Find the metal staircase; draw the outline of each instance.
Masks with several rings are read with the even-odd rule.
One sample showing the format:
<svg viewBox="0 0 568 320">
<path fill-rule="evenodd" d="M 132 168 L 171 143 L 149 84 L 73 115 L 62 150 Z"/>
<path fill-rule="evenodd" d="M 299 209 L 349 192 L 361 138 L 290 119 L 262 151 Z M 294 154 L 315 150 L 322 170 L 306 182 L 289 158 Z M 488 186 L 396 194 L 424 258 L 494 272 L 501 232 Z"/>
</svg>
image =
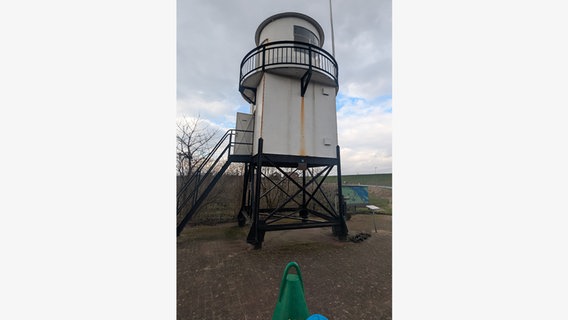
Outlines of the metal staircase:
<svg viewBox="0 0 568 320">
<path fill-rule="evenodd" d="M 189 178 L 177 192 L 177 235 L 179 236 L 187 224 L 198 211 L 203 202 L 223 175 L 232 162 L 250 162 L 251 155 L 242 155 L 234 154 L 235 145 L 244 144 L 250 144 L 237 141 L 236 137 L 239 132 L 249 132 L 249 131 L 230 129 L 223 136 L 201 163 Z"/>
</svg>

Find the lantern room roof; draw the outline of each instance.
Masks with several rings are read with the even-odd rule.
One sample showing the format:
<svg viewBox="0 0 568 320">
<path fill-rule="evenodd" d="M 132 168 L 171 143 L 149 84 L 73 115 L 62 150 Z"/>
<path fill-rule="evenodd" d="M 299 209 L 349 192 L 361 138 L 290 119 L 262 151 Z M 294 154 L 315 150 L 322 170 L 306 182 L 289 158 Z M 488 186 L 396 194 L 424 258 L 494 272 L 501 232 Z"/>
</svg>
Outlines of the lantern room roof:
<svg viewBox="0 0 568 320">
<path fill-rule="evenodd" d="M 259 26 L 256 31 L 255 36 L 255 42 L 258 47 L 260 38 L 260 34 L 265 27 L 270 23 L 278 19 L 284 18 L 291 17 L 299 18 L 307 21 L 313 25 L 317 30 L 319 35 L 320 43 L 320 47 L 323 47 L 324 41 L 324 34 L 323 30 L 321 26 L 317 21 L 310 17 L 304 14 L 296 12 L 282 12 L 284 13 L 279 13 L 271 16 L 264 20 Z"/>
</svg>

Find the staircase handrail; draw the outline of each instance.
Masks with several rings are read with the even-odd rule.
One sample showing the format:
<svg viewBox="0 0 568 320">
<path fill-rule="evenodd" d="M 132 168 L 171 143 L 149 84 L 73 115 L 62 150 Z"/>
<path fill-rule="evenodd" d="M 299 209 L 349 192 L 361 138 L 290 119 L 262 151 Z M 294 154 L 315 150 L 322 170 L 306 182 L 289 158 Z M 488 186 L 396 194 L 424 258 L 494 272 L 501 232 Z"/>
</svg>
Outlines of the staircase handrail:
<svg viewBox="0 0 568 320">
<path fill-rule="evenodd" d="M 223 143 L 226 140 L 227 136 L 231 136 L 232 135 L 231 131 L 234 129 L 228 129 L 219 141 L 206 157 L 201 163 L 199 167 L 193 172 L 190 178 L 184 185 L 181 190 L 178 191 L 177 196 L 178 202 L 181 195 L 182 195 L 195 179 L 197 177 L 197 173 L 201 172 L 207 163 L 211 160 L 212 156 L 216 153 L 219 148 Z"/>
<path fill-rule="evenodd" d="M 252 145 L 252 143 L 246 142 L 237 142 L 237 138 L 233 139 L 234 134 L 236 137 L 237 132 L 244 132 L 251 133 L 254 131 L 238 129 L 228 129 L 215 146 L 204 159 L 198 168 L 193 173 L 188 181 L 181 188 L 177 195 L 177 215 L 179 219 L 181 211 L 186 205 L 189 200 L 193 198 L 197 198 L 199 194 L 200 186 L 205 183 L 205 182 L 222 158 L 227 154 L 227 161 L 221 170 L 224 172 L 226 168 L 227 164 L 231 162 L 231 153 L 235 151 L 233 150 L 237 144 Z M 182 194 L 189 188 L 196 179 L 197 180 L 193 189 L 183 200 L 181 198 Z M 215 160 L 212 164 L 209 164 L 212 158 L 215 154 L 218 154 Z M 205 174 L 201 174 L 205 167 L 208 163 L 209 167 Z M 224 148 L 219 154 L 218 152 L 219 148 L 225 144 Z M 229 142 L 225 145 L 226 139 L 229 138 Z M 193 213 L 193 208 L 189 210 Z M 203 197 L 203 193 L 199 198 Z M 184 221 L 187 219 L 184 216 Z M 214 180 L 219 178 L 215 177 Z M 207 187 L 208 190 L 209 185 Z"/>
<path fill-rule="evenodd" d="M 230 144 L 225 147 L 225 148 L 203 176 L 202 175 L 203 179 L 200 181 L 205 181 L 205 180 L 209 175 L 215 167 L 219 161 L 227 151 L 230 147 Z M 185 205 L 194 195 L 199 189 L 195 188 L 182 202 L 178 204 L 177 208 L 178 214 L 180 213 L 180 209 L 182 209 Z"/>
</svg>

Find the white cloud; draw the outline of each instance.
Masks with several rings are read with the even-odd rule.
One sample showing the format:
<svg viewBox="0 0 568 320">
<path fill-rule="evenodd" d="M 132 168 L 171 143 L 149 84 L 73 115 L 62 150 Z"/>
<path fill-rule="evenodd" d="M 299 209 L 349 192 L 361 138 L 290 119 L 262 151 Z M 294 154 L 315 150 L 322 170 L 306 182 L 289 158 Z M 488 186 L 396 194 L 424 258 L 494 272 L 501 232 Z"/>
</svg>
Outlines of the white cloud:
<svg viewBox="0 0 568 320">
<path fill-rule="evenodd" d="M 361 82 L 363 81 L 345 83 L 345 88 L 342 87 L 341 91 L 345 91 L 345 94 L 352 97 L 356 97 L 371 100 L 375 98 L 383 95 L 387 95 L 391 93 L 391 83 L 385 79 L 378 77 L 373 81 Z"/>
<path fill-rule="evenodd" d="M 350 96 L 371 99 L 381 96 L 390 95 L 392 91 L 392 52 L 391 35 L 392 31 L 391 22 L 391 1 L 374 1 L 357 7 L 358 1 L 351 2 L 337 1 L 338 16 L 334 17 L 336 24 L 336 58 L 339 65 L 341 91 Z"/>
<path fill-rule="evenodd" d="M 197 122 L 198 126 L 197 127 L 199 131 L 208 130 L 212 130 L 222 134 L 230 128 L 220 125 L 218 123 L 207 119 L 200 116 L 177 116 L 175 120 L 179 123 L 184 123 L 185 120 L 190 124 Z"/>
<path fill-rule="evenodd" d="M 218 100 L 208 99 L 205 95 L 193 94 L 183 99 L 178 99 L 177 104 L 178 116 L 195 117 L 201 117 L 199 118 L 215 122 L 222 126 L 227 126 L 234 125 L 239 106 L 227 100 Z"/>
<path fill-rule="evenodd" d="M 358 99 L 355 103 L 345 104 L 338 112 L 338 129 L 339 143 L 341 147 L 342 173 L 346 174 L 367 173 L 379 173 L 392 172 L 392 126 L 391 99 L 379 104 L 370 103 L 366 100 L 362 99 Z"/>
</svg>

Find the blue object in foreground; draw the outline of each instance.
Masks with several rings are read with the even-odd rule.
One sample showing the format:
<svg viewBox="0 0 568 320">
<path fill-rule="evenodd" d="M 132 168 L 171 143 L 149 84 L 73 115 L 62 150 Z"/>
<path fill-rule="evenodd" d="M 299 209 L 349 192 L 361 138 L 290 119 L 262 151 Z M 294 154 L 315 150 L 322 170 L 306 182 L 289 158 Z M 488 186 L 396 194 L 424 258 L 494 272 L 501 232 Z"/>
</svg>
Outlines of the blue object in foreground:
<svg viewBox="0 0 568 320">
<path fill-rule="evenodd" d="M 324 316 L 319 314 L 314 314 L 312 315 L 305 320 L 327 320 L 329 319 Z"/>
</svg>

